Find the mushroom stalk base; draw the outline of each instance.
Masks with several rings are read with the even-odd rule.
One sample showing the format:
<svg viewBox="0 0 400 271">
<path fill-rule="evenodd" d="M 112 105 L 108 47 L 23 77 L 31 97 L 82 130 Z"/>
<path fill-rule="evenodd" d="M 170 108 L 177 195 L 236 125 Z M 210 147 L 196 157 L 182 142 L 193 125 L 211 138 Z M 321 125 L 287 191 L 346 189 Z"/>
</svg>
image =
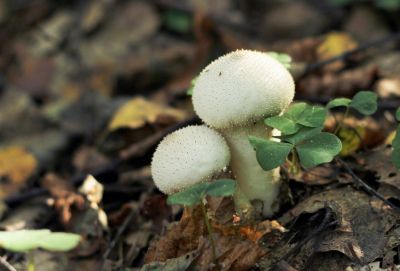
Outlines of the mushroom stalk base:
<svg viewBox="0 0 400 271">
<path fill-rule="evenodd" d="M 237 211 L 241 214 L 246 213 L 249 207 L 249 201 L 257 212 L 265 216 L 271 216 L 278 207 L 276 200 L 279 194 L 280 184 L 279 168 L 269 171 L 264 171 L 258 163 L 254 149 L 250 143 L 248 137 L 253 136 L 264 138 L 271 138 L 272 130 L 267 128 L 264 123 L 260 122 L 254 125 L 242 127 L 236 127 L 236 129 L 228 129 L 220 131 L 224 136 L 231 150 L 231 169 L 237 181 L 237 190 L 235 194 L 235 203 Z"/>
</svg>

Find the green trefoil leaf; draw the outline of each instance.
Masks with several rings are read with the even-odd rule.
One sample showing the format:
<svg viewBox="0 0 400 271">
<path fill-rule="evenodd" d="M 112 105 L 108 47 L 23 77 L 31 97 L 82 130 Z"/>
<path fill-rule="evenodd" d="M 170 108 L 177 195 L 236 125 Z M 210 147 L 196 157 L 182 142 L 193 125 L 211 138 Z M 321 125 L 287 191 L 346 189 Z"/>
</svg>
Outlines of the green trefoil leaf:
<svg viewBox="0 0 400 271">
<path fill-rule="evenodd" d="M 256 152 L 256 157 L 258 162 L 263 169 L 267 171 L 278 167 L 284 163 L 288 155 L 294 146 L 292 144 L 281 142 L 277 142 L 256 137 L 250 135 L 249 140 Z"/>
<path fill-rule="evenodd" d="M 306 168 L 310 168 L 320 164 L 330 162 L 337 155 L 338 155 L 342 148 L 342 144 L 339 138 L 331 133 L 322 132 L 310 138 L 308 138 L 300 144 L 295 147 L 300 159 L 302 166 Z"/>
</svg>

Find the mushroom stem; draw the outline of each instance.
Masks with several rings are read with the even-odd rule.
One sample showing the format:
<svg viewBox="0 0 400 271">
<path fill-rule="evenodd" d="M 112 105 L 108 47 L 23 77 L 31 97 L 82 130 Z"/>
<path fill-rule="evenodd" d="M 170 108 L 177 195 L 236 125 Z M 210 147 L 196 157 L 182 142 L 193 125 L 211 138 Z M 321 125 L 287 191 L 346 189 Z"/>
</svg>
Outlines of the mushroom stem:
<svg viewBox="0 0 400 271">
<path fill-rule="evenodd" d="M 272 130 L 266 127 L 263 122 L 258 122 L 249 126 L 231 128 L 220 131 L 224 136 L 231 150 L 231 169 L 237 181 L 237 190 L 235 194 L 235 203 L 237 211 L 242 214 L 248 212 L 249 200 L 257 213 L 261 213 L 265 216 L 271 216 L 277 208 L 276 200 L 280 189 L 280 181 L 279 168 L 268 171 L 263 170 L 257 161 L 255 152 L 248 138 L 250 135 L 264 138 L 271 138 Z M 242 197 L 245 196 L 247 200 Z"/>
</svg>

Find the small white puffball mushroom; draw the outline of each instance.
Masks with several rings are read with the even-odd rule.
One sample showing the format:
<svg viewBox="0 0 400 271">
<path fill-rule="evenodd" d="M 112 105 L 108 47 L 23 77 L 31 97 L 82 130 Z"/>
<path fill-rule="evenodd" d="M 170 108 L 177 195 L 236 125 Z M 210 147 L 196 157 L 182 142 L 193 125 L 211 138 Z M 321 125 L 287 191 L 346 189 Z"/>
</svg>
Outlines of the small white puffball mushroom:
<svg viewBox="0 0 400 271">
<path fill-rule="evenodd" d="M 279 168 L 267 172 L 262 169 L 257 162 L 255 152 L 248 139 L 250 135 L 267 138 L 271 138 L 272 131 L 263 124 L 263 118 L 281 114 L 293 100 L 295 87 L 293 78 L 284 66 L 278 61 L 265 53 L 248 50 L 237 50 L 221 57 L 209 64 L 197 78 L 193 90 L 192 100 L 195 112 L 208 125 L 217 129 L 226 139 L 231 150 L 231 168 L 237 180 L 237 186 L 238 191 L 235 196 L 235 202 L 245 202 L 236 195 L 244 195 L 252 202 L 257 201 L 262 203 L 261 207 L 254 206 L 267 216 L 273 214 L 276 208 L 275 202 L 279 192 L 280 183 L 279 176 Z M 242 207 L 237 205 L 238 212 L 243 212 Z"/>
<path fill-rule="evenodd" d="M 229 148 L 224 138 L 216 131 L 206 126 L 202 125 L 200 126 L 189 126 L 176 131 L 166 136 L 159 144 L 153 156 L 151 166 L 151 172 L 156 186 L 165 194 L 172 194 L 183 190 L 195 184 L 211 180 L 214 175 L 222 171 L 228 166 L 230 159 L 230 153 Z"/>
</svg>

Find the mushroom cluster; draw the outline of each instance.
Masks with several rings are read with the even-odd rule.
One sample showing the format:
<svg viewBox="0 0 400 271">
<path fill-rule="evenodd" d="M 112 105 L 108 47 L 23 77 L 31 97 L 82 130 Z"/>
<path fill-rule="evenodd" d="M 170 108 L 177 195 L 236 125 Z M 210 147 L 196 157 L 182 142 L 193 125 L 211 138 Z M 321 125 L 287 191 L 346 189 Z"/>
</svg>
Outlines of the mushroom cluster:
<svg viewBox="0 0 400 271">
<path fill-rule="evenodd" d="M 218 143 L 207 143 L 202 150 L 197 150 L 197 157 L 192 160 L 187 160 L 188 154 L 184 153 L 186 147 L 188 151 L 193 149 L 190 144 L 180 143 L 175 147 L 163 147 L 166 142 L 170 142 L 175 136 L 169 136 L 161 142 L 159 147 L 154 155 L 152 165 L 152 173 L 156 183 L 160 190 L 170 194 L 178 189 L 167 188 L 164 183 L 160 183 L 160 176 L 170 174 L 166 179 L 171 183 L 178 183 L 177 187 L 182 188 L 195 183 L 191 175 L 198 175 L 211 176 L 199 166 L 197 159 L 202 160 L 207 159 L 216 166 L 209 169 L 211 173 L 222 166 L 222 161 L 229 162 L 228 155 L 221 149 L 230 150 L 230 166 L 237 183 L 235 195 L 235 202 L 237 210 L 240 214 L 256 211 L 266 216 L 272 215 L 277 208 L 276 199 L 280 190 L 279 168 L 265 172 L 257 162 L 255 152 L 248 139 L 249 136 L 268 138 L 277 133 L 263 123 L 264 118 L 281 114 L 291 104 L 294 94 L 294 81 L 287 69 L 277 60 L 266 53 L 248 50 L 237 50 L 221 57 L 209 64 L 198 76 L 194 85 L 192 99 L 195 112 L 206 124 L 220 133 L 223 137 L 214 132 L 207 132 L 215 138 L 218 135 Z M 182 173 L 179 165 L 184 159 L 195 165 L 195 169 Z M 171 153 L 163 164 L 159 166 L 161 153 L 167 153 L 166 148 Z M 204 137 L 196 143 L 202 144 L 215 139 Z M 221 164 L 212 158 L 218 154 Z M 201 130 L 212 129 L 202 126 Z M 191 145 L 195 141 L 192 134 Z M 224 143 L 226 139 L 227 146 L 221 147 Z M 182 154 L 184 158 L 177 158 Z"/>
</svg>

